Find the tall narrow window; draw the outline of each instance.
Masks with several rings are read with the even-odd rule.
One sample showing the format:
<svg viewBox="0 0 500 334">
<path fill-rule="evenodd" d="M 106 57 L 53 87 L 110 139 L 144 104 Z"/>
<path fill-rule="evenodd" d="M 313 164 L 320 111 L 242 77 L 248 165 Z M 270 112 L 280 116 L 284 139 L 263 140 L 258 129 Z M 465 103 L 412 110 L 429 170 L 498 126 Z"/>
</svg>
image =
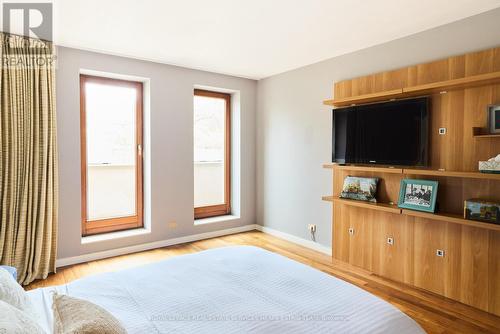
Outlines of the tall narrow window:
<svg viewBox="0 0 500 334">
<path fill-rule="evenodd" d="M 91 76 L 80 75 L 81 131 L 82 231 L 82 235 L 88 235 L 135 228 L 143 226 L 143 211 L 142 138 L 143 134 L 142 115 L 142 83 Z"/>
<path fill-rule="evenodd" d="M 231 136 L 230 125 L 230 107 L 231 95 L 223 93 L 200 90 L 195 90 L 194 95 L 194 215 L 196 219 L 229 214 L 231 210 L 230 205 L 230 140 Z"/>
</svg>

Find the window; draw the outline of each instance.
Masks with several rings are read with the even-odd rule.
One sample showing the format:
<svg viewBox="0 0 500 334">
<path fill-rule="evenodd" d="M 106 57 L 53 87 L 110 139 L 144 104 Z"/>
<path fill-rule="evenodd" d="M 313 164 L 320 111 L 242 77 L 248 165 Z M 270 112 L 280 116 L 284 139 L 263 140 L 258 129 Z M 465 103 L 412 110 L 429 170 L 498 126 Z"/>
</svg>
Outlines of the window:
<svg viewBox="0 0 500 334">
<path fill-rule="evenodd" d="M 225 215 L 231 213 L 230 200 L 230 147 L 231 129 L 230 125 L 231 105 L 231 94 L 201 90 L 195 90 L 194 95 L 194 213 L 195 219 Z"/>
<path fill-rule="evenodd" d="M 136 82 L 84 75 L 80 75 L 81 164 L 82 204 L 82 236 L 141 227 L 143 226 L 143 211 L 142 138 L 143 134 L 142 115 L 142 98 L 143 88 L 141 82 Z"/>
</svg>

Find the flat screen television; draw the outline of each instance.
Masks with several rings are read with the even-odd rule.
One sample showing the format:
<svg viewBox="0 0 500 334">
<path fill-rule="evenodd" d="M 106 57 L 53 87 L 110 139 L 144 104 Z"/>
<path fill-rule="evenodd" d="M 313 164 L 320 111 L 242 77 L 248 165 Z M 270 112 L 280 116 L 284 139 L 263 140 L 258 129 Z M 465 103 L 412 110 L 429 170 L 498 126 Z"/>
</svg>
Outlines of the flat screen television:
<svg viewBox="0 0 500 334">
<path fill-rule="evenodd" d="M 333 110 L 332 161 L 343 164 L 347 163 L 364 164 L 399 165 L 410 166 L 427 166 L 428 154 L 429 97 L 424 97 L 416 98 L 342 108 Z"/>
</svg>

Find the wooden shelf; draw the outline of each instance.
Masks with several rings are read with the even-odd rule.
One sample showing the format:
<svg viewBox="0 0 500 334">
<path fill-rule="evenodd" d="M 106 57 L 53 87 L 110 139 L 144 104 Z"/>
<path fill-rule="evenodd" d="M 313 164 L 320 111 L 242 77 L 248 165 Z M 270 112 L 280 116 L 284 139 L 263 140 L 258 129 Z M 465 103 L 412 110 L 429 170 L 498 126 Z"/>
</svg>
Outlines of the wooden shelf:
<svg viewBox="0 0 500 334">
<path fill-rule="evenodd" d="M 473 127 L 472 129 L 473 133 L 473 137 L 476 139 L 489 138 L 500 138 L 500 133 L 495 134 L 487 133 L 489 132 L 485 129 L 477 127 Z"/>
<path fill-rule="evenodd" d="M 435 93 L 439 93 L 445 91 L 451 90 L 468 88 L 492 84 L 500 81 L 500 71 L 498 72 L 494 72 L 461 78 L 420 85 L 403 88 L 403 94 L 407 96 L 422 95 Z"/>
<path fill-rule="evenodd" d="M 446 92 L 450 90 L 469 88 L 497 83 L 500 83 L 500 71 L 494 72 L 461 78 L 408 87 L 392 90 L 374 93 L 336 99 L 331 99 L 323 101 L 324 104 L 335 107 L 343 107 L 360 104 L 386 101 L 392 99 L 398 99 L 422 95 L 425 95 Z"/>
<path fill-rule="evenodd" d="M 336 164 L 332 163 L 326 163 L 322 165 L 323 168 L 328 169 L 333 169 Z"/>
<path fill-rule="evenodd" d="M 346 205 L 370 209 L 415 217 L 441 221 L 467 226 L 499 231 L 500 231 L 500 225 L 464 219 L 461 215 L 444 213 L 430 213 L 405 209 L 401 209 L 396 205 L 392 205 L 385 203 L 375 203 L 353 200 L 341 198 L 337 196 L 324 196 L 321 198 L 325 201 L 344 204 Z"/>
<path fill-rule="evenodd" d="M 403 209 L 402 214 L 415 217 L 436 220 L 458 224 L 468 226 L 498 231 L 500 231 L 500 225 L 495 224 L 476 221 L 464 219 L 461 215 L 441 213 L 436 213 L 436 214 L 417 211 Z"/>
<path fill-rule="evenodd" d="M 385 203 L 374 203 L 362 201 L 347 199 L 341 198 L 337 196 L 330 196 L 332 197 L 331 201 L 347 205 L 358 207 L 365 208 L 392 213 L 399 214 L 401 213 L 401 209 L 396 206 L 397 205 L 392 205 Z"/>
<path fill-rule="evenodd" d="M 483 135 L 479 135 L 473 137 L 477 139 L 486 138 L 500 138 L 500 134 L 485 134 Z"/>
<path fill-rule="evenodd" d="M 322 200 L 325 201 L 333 202 L 334 201 L 334 197 L 332 196 L 322 196 Z"/>
<path fill-rule="evenodd" d="M 500 180 L 500 174 L 489 173 L 473 172 L 452 171 L 411 168 L 402 169 L 402 168 L 385 167 L 356 165 L 340 165 L 334 163 L 324 164 L 322 167 L 335 170 L 345 170 L 356 171 L 373 172 L 397 174 L 408 175 L 420 175 L 442 177 L 449 177 L 466 178 L 477 179 L 496 180 Z"/>
<path fill-rule="evenodd" d="M 400 98 L 403 93 L 403 88 L 400 89 L 392 90 L 369 94 L 361 95 L 350 97 L 335 99 L 326 100 L 323 102 L 325 105 L 329 105 L 335 107 L 344 107 L 353 105 L 357 104 L 361 104 L 389 100 L 392 98 Z"/>
<path fill-rule="evenodd" d="M 483 179 L 496 180 L 500 180 L 500 174 L 487 173 L 475 172 L 469 172 L 449 171 L 417 169 L 404 169 L 402 174 L 409 175 L 423 175 L 445 177 L 455 177 L 464 178 Z"/>
<path fill-rule="evenodd" d="M 362 171 L 369 172 L 389 173 L 394 174 L 402 174 L 404 169 L 392 167 L 376 166 L 368 165 L 370 166 L 356 165 L 343 165 L 333 164 L 332 168 L 338 170 Z"/>
</svg>

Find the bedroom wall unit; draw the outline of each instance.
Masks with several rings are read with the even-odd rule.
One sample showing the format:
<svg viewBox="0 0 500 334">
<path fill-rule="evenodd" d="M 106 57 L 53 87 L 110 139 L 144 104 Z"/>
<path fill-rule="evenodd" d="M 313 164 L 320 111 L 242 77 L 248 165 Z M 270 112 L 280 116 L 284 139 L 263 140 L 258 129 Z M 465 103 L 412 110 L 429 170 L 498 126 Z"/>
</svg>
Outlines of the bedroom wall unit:
<svg viewBox="0 0 500 334">
<path fill-rule="evenodd" d="M 487 134 L 487 105 L 500 103 L 500 47 L 472 53 L 335 83 L 334 92 L 335 99 L 323 102 L 335 107 L 423 95 L 431 95 L 429 154 L 429 169 L 373 166 L 342 166 L 334 164 L 324 164 L 333 171 L 333 195 L 322 198 L 333 203 L 333 258 L 364 268 L 381 276 L 424 289 L 500 316 L 500 225 L 491 224 L 462 219 L 464 199 L 483 198 L 500 201 L 500 175 L 478 173 L 478 162 L 500 154 L 500 136 Z M 438 211 L 434 214 L 397 208 L 400 181 L 404 178 L 435 180 L 439 182 Z M 344 178 L 349 175 L 380 178 L 376 204 L 347 200 L 339 198 Z M 440 135 L 438 129 L 447 128 L 446 135 Z M 444 256 L 437 256 L 438 249 L 444 251 Z M 388 243 L 387 238 L 392 238 L 393 244 Z"/>
</svg>

